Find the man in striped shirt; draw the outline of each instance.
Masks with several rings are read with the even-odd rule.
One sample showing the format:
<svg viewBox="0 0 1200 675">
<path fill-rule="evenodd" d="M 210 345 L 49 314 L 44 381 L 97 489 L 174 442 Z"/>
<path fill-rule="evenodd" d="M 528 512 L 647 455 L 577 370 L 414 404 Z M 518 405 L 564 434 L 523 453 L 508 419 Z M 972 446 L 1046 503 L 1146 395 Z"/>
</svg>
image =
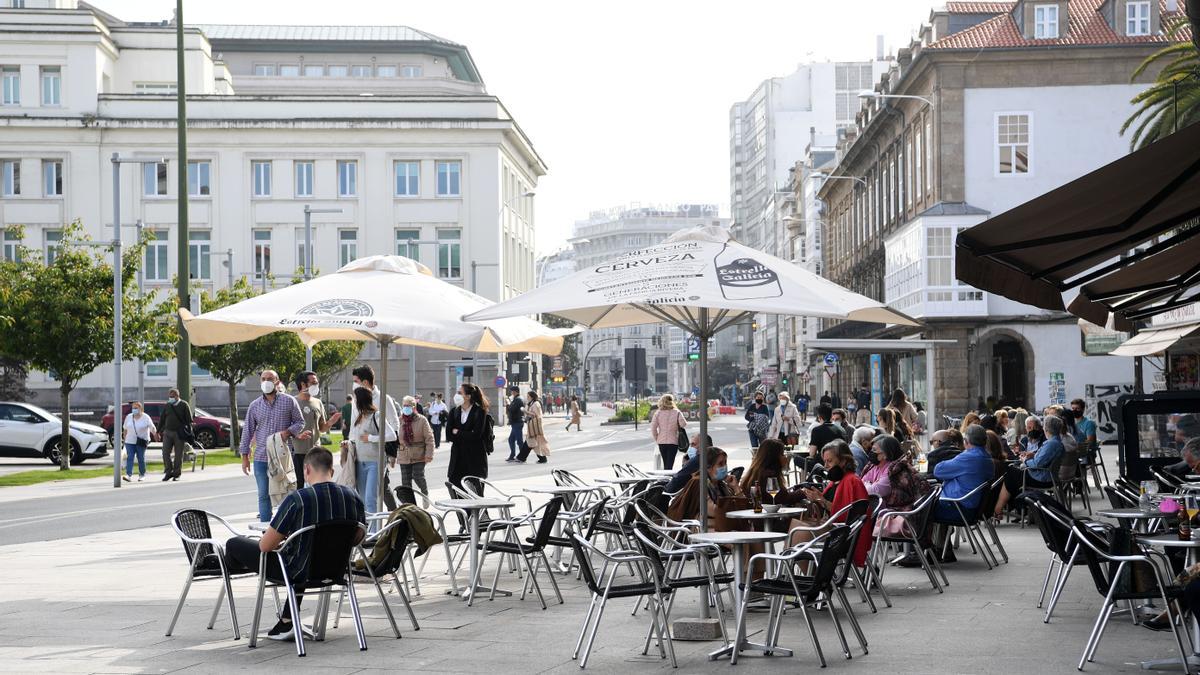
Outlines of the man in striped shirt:
<svg viewBox="0 0 1200 675">
<path fill-rule="evenodd" d="M 260 540 L 244 537 L 232 537 L 226 544 L 226 551 L 235 569 L 239 566 L 246 571 L 258 571 L 260 554 L 268 554 L 266 572 L 268 580 L 282 584 L 284 572 L 296 589 L 297 606 L 302 599 L 306 573 L 312 551 L 311 535 L 304 536 L 283 553 L 285 570 L 281 570 L 278 557 L 273 552 L 287 537 L 299 530 L 319 523 L 337 520 L 353 520 L 365 525 L 365 510 L 363 502 L 355 491 L 333 482 L 333 457 L 328 450 L 318 447 L 305 454 L 303 471 L 306 486 L 285 497 L 266 531 Z M 292 639 L 292 618 L 286 606 L 281 617 L 266 637 L 276 640 Z"/>
</svg>

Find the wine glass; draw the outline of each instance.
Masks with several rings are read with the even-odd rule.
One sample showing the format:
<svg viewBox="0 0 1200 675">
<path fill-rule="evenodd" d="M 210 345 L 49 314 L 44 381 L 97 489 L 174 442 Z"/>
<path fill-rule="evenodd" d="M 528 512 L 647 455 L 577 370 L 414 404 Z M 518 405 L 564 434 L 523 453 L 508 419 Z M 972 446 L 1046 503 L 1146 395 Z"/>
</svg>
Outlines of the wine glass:
<svg viewBox="0 0 1200 675">
<path fill-rule="evenodd" d="M 1190 523 L 1194 522 L 1197 516 L 1200 515 L 1200 497 L 1190 494 L 1184 498 L 1186 512 L 1189 522 Z"/>
<path fill-rule="evenodd" d="M 780 490 L 778 478 L 770 477 L 766 479 L 765 491 L 771 496 L 773 504 L 775 501 L 775 497 Z"/>
</svg>

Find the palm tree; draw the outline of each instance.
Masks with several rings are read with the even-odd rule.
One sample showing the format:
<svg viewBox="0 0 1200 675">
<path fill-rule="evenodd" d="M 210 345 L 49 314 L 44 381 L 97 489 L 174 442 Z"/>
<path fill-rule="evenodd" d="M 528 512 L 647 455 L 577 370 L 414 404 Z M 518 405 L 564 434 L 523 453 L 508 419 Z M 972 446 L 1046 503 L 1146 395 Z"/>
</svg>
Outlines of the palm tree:
<svg viewBox="0 0 1200 675">
<path fill-rule="evenodd" d="M 1138 108 L 1121 127 L 1122 134 L 1134 127 L 1131 143 L 1133 149 L 1144 147 L 1173 133 L 1179 128 L 1200 121 L 1200 49 L 1194 41 L 1177 41 L 1181 32 L 1190 28 L 1189 22 L 1181 17 L 1165 33 L 1172 43 L 1144 60 L 1134 72 L 1131 79 L 1135 79 L 1153 66 L 1164 63 L 1153 84 L 1130 101 Z"/>
</svg>

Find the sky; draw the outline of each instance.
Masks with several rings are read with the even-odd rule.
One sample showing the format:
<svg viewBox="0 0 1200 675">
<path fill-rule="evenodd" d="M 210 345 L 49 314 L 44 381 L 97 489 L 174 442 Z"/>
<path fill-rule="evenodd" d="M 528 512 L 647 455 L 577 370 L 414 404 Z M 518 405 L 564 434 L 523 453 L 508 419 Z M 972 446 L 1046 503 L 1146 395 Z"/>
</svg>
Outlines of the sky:
<svg viewBox="0 0 1200 675">
<path fill-rule="evenodd" d="M 884 35 L 887 54 L 906 45 L 939 0 L 613 0 L 601 3 L 572 0 L 458 0 L 451 2 L 396 0 L 343 0 L 335 4 L 271 0 L 185 0 L 185 23 L 336 25 L 406 25 L 467 45 L 491 95 L 498 96 L 530 138 L 550 170 L 536 187 L 535 214 L 539 255 L 562 247 L 575 221 L 586 218 L 591 211 L 632 204 L 716 203 L 728 216 L 729 196 L 728 113 L 733 102 L 746 99 L 763 79 L 790 74 L 799 63 L 870 59 L 875 53 L 876 35 Z M 97 7 L 125 20 L 160 20 L 172 17 L 175 0 L 90 0 Z"/>
</svg>

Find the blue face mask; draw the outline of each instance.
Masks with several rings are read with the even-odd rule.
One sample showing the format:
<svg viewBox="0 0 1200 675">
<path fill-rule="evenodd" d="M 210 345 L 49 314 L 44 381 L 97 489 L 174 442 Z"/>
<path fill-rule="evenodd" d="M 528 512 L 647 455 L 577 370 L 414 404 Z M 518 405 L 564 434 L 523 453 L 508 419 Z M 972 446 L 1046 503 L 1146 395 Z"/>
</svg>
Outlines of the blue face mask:
<svg viewBox="0 0 1200 675">
<path fill-rule="evenodd" d="M 728 475 L 728 467 L 724 466 L 716 469 L 715 476 L 717 480 L 721 481 L 725 480 Z"/>
<path fill-rule="evenodd" d="M 413 408 L 409 406 L 404 406 L 401 410 L 402 415 L 407 416 L 411 416 L 413 412 Z"/>
<path fill-rule="evenodd" d="M 687 455 L 688 459 L 695 459 L 697 455 L 697 448 L 693 446 L 689 446 L 687 450 Z"/>
</svg>

